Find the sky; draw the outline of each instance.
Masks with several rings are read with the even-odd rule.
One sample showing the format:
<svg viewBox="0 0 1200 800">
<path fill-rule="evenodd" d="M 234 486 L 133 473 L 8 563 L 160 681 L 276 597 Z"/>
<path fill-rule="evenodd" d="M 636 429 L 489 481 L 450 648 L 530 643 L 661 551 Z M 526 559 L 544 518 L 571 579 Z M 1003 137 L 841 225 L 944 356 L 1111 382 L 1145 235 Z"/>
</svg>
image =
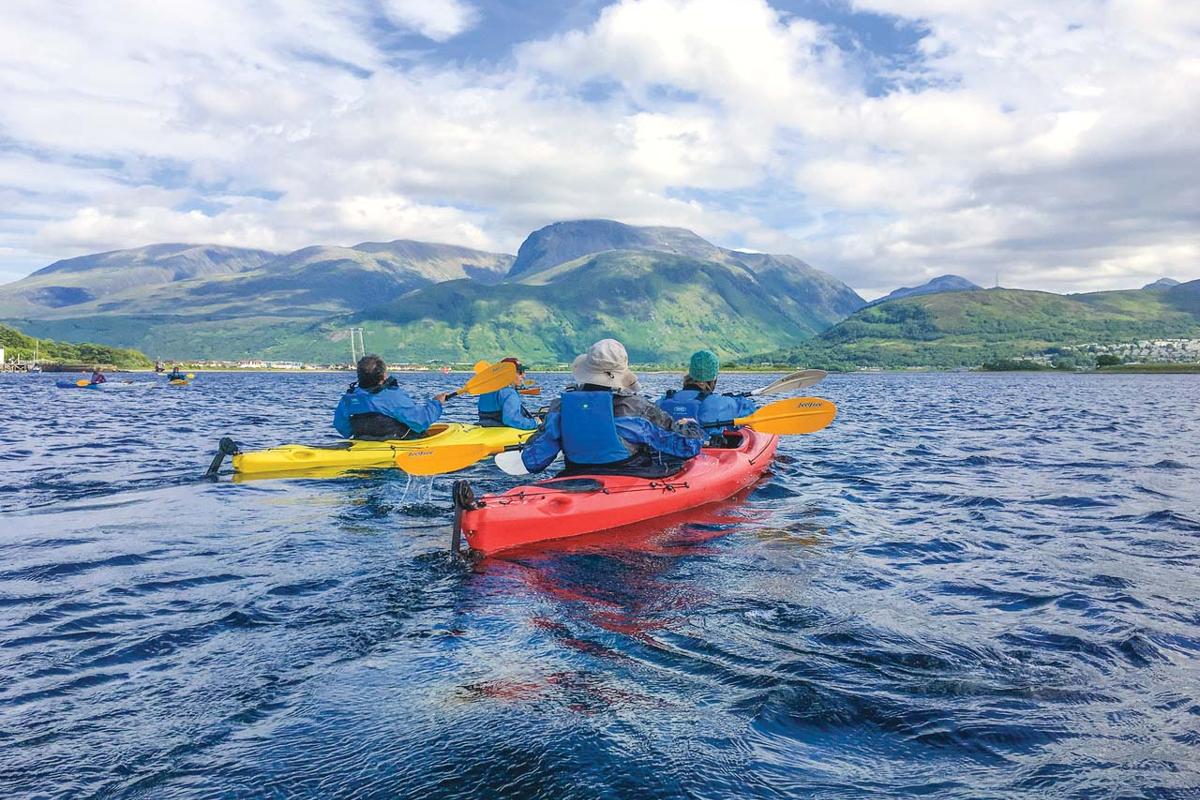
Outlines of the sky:
<svg viewBox="0 0 1200 800">
<path fill-rule="evenodd" d="M 949 272 L 981 283 L 1062 292 L 1136 287 L 1161 277 L 1200 279 L 1200 3 L 1156 0 L 265 0 L 165 3 L 160 0 L 6 0 L 0 7 L 0 283 L 15 280 L 59 258 L 158 242 L 215 243 L 286 251 L 305 246 L 412 238 L 514 253 L 528 232 L 555 221 L 586 218 L 687 227 L 721 246 L 795 255 L 835 275 L 869 298 Z"/>
</svg>

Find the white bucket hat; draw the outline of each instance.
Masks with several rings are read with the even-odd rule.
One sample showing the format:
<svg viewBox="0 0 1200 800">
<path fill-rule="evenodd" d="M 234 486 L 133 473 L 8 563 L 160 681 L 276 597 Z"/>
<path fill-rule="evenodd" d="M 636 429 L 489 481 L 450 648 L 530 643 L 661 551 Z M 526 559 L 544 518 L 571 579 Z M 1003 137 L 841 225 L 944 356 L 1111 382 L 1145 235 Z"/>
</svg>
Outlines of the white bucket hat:
<svg viewBox="0 0 1200 800">
<path fill-rule="evenodd" d="M 575 359 L 572 365 L 572 373 L 578 384 L 591 384 L 609 387 L 615 389 L 637 390 L 639 384 L 635 375 L 629 370 L 627 351 L 621 343 L 613 339 L 603 339 L 590 346 L 586 352 Z"/>
</svg>

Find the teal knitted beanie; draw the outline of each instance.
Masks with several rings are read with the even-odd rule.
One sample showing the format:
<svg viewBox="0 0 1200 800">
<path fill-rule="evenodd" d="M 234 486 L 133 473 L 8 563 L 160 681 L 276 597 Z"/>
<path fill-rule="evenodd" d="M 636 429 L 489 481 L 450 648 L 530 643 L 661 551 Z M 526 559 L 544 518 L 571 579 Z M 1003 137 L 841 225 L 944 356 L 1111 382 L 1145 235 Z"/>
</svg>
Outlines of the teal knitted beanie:
<svg viewBox="0 0 1200 800">
<path fill-rule="evenodd" d="M 704 382 L 716 380 L 719 369 L 719 360 L 717 355 L 709 350 L 701 350 L 691 356 L 688 373 L 694 380 Z"/>
</svg>

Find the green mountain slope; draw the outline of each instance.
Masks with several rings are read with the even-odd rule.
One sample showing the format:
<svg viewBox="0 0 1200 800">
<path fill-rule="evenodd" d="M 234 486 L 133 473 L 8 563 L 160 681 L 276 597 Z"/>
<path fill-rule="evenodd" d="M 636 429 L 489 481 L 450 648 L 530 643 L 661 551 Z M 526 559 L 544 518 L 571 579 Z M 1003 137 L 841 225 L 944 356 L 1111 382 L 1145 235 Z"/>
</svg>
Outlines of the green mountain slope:
<svg viewBox="0 0 1200 800">
<path fill-rule="evenodd" d="M 725 265 L 738 273 L 752 272 L 760 286 L 773 290 L 775 301 L 813 332 L 823 330 L 864 305 L 865 301 L 847 286 L 832 276 L 814 268 L 795 256 L 744 252 L 717 247 L 687 229 L 667 227 L 637 227 L 609 220 L 577 220 L 551 224 L 531 233 L 522 245 L 509 274 L 510 279 L 525 280 L 534 275 L 595 254 L 617 251 L 655 252 Z"/>
<path fill-rule="evenodd" d="M 679 359 L 703 344 L 726 356 L 762 350 L 763 345 L 797 343 L 812 335 L 820 325 L 794 313 L 795 304 L 778 301 L 775 285 L 760 280 L 749 270 L 665 253 L 612 251 L 570 262 L 519 280 L 488 287 L 460 280 L 427 288 L 354 318 L 385 351 L 410 354 L 414 357 L 465 360 L 509 351 L 540 362 L 566 362 L 596 339 L 611 335 L 624 341 L 634 361 L 645 362 Z"/>
<path fill-rule="evenodd" d="M 261 250 L 216 246 L 180 244 L 159 244 L 134 249 L 114 251 L 58 261 L 21 280 L 0 287 L 0 317 L 63 317 L 98 313 L 100 304 L 109 298 L 127 295 L 137 296 L 161 286 L 183 281 L 217 278 L 254 269 L 275 258 L 276 254 Z"/>
<path fill-rule="evenodd" d="M 229 358 L 261 356 L 279 348 L 279 341 L 324 320 L 396 298 L 411 290 L 445 280 L 468 278 L 489 282 L 500 280 L 511 266 L 512 256 L 454 246 L 401 240 L 393 242 L 360 244 L 352 248 L 316 246 L 280 256 L 260 251 L 242 251 L 242 258 L 229 258 L 223 270 L 197 263 L 187 270 L 176 264 L 183 257 L 197 262 L 221 248 L 164 245 L 59 262 L 0 289 L 0 317 L 40 336 L 82 341 L 99 340 L 168 357 Z"/>
<path fill-rule="evenodd" d="M 1016 358 L 1056 347 L 1095 343 L 1118 343 L 1145 339 L 1200 337 L 1200 280 L 1170 289 L 1132 290 L 1069 295 L 1010 289 L 991 289 L 907 297 L 867 307 L 801 346 L 767 354 L 762 360 L 839 367 L 972 366 L 995 360 Z"/>
<path fill-rule="evenodd" d="M 142 353 L 138 351 L 88 343 L 67 343 L 50 340 L 36 340 L 9 326 L 0 325 L 0 348 L 4 348 L 6 361 L 32 361 L 35 357 L 42 363 L 63 363 L 93 365 L 108 365 L 128 369 L 153 367 L 153 363 Z"/>
<path fill-rule="evenodd" d="M 220 248 L 161 245 L 60 262 L 0 289 L 0 317 L 47 320 L 102 316 L 166 315 L 197 318 L 267 316 L 315 318 L 361 309 L 436 282 L 467 277 L 492 281 L 502 279 L 513 257 L 460 247 L 401 240 L 387 243 L 366 243 L 350 247 L 314 246 L 283 255 Z M 228 256 L 218 267 L 205 268 L 217 253 Z M 187 270 L 175 266 L 184 257 L 189 259 Z"/>
</svg>

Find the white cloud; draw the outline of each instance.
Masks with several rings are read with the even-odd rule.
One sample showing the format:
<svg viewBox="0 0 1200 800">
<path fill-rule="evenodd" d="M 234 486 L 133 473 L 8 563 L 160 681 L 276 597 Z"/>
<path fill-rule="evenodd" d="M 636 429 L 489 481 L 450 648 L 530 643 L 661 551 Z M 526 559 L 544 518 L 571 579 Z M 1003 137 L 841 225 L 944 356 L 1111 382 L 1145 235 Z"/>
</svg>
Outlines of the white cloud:
<svg viewBox="0 0 1200 800">
<path fill-rule="evenodd" d="M 512 59 L 463 65 L 385 51 L 373 24 L 380 8 L 392 23 L 442 42 L 480 23 L 482 12 L 465 2 L 342 0 L 192 4 L 79 2 L 65 10 L 19 0 L 7 4 L 0 39 L 0 266 L 12 279 L 32 266 L 79 252 L 182 239 L 237 243 L 274 249 L 405 236 L 514 250 L 529 229 L 559 219 L 605 216 L 641 224 L 681 224 L 724 243 L 794 253 L 873 294 L 947 271 L 1034 288 L 1081 289 L 1140 285 L 1159 274 L 1199 278 L 1200 147 L 1193 132 L 1200 129 L 1200 5 L 1168 2 L 855 0 L 858 9 L 895 15 L 929 29 L 918 61 L 893 71 L 899 86 L 884 94 L 867 91 L 859 61 L 834 44 L 835 32 L 755 0 L 619 0 L 588 26 L 517 47 Z"/>
<path fill-rule="evenodd" d="M 387 16 L 398 25 L 409 28 L 434 41 L 441 42 L 452 38 L 473 27 L 478 22 L 479 12 L 475 7 L 461 0 L 382 0 L 384 10 Z"/>
</svg>

